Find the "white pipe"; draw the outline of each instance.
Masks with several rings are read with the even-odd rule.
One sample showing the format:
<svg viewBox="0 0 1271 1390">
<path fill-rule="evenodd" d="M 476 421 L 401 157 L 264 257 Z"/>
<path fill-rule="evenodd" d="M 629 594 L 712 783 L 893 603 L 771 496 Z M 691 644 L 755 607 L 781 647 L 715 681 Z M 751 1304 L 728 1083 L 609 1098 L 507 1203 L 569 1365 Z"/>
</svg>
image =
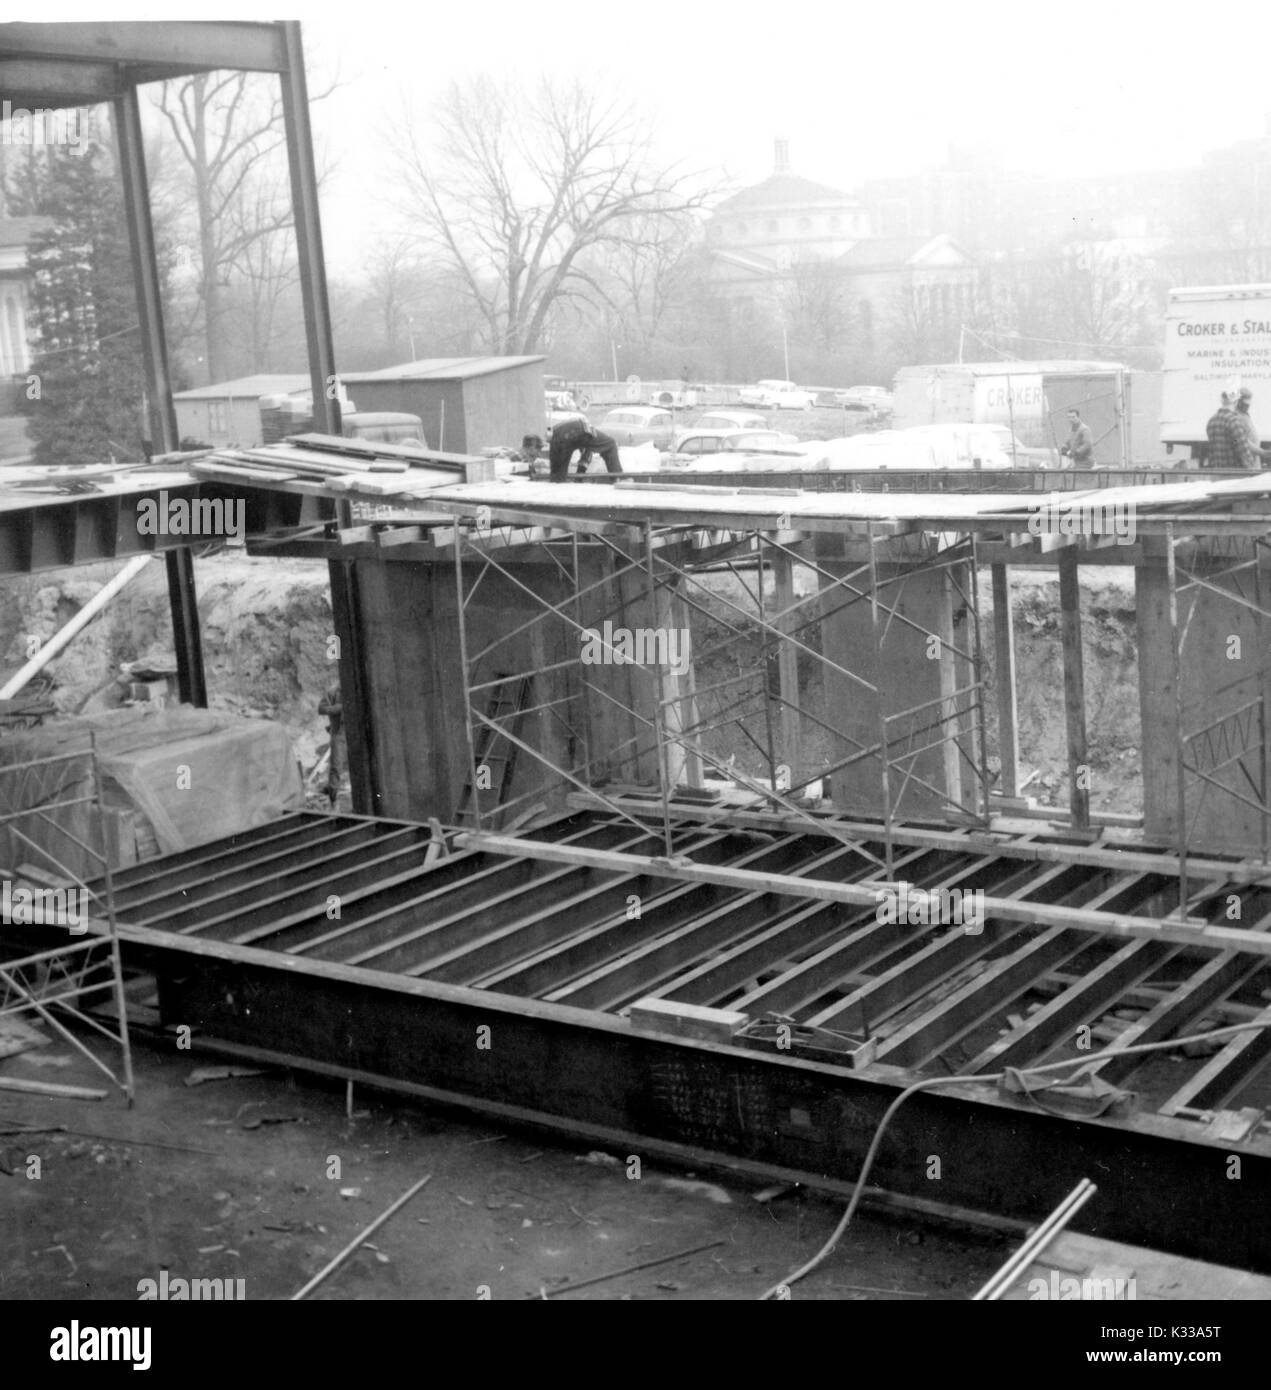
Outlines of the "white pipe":
<svg viewBox="0 0 1271 1390">
<path fill-rule="evenodd" d="M 18 692 L 75 637 L 120 590 L 148 564 L 152 556 L 145 554 L 135 557 L 115 576 L 60 630 L 0 689 L 0 699 L 10 699 Z"/>
</svg>

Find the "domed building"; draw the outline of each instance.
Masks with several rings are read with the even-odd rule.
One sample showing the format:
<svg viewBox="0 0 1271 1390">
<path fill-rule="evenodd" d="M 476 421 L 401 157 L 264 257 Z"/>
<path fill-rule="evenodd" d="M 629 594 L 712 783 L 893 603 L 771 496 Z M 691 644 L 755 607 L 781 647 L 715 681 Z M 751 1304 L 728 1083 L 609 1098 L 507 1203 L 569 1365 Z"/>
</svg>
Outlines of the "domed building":
<svg viewBox="0 0 1271 1390">
<path fill-rule="evenodd" d="M 723 261 L 735 256 L 740 263 L 770 272 L 787 270 L 795 261 L 807 259 L 832 260 L 869 234 L 866 212 L 857 198 L 839 189 L 801 177 L 790 171 L 788 141 L 776 140 L 774 171 L 767 179 L 724 200 L 714 211 L 706 230 L 707 246 Z"/>
</svg>

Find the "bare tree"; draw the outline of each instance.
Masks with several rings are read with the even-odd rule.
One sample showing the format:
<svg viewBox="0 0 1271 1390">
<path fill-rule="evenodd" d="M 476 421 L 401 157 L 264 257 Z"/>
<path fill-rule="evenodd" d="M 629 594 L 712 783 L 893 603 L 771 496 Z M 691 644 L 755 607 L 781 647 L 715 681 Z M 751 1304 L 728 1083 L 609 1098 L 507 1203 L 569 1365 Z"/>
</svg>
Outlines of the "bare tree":
<svg viewBox="0 0 1271 1390">
<path fill-rule="evenodd" d="M 589 90 L 579 81 L 556 85 L 546 79 L 529 91 L 519 83 L 482 76 L 451 85 L 435 109 L 432 143 L 412 121 L 399 163 L 409 201 L 403 212 L 419 228 L 423 247 L 457 273 L 482 322 L 490 350 L 518 355 L 538 349 L 552 312 L 579 299 L 598 305 L 607 298 L 587 255 L 594 250 L 657 239 L 676 216 L 701 207 L 708 193 L 675 168 L 660 167 L 653 157 L 651 129 L 630 103 Z"/>
<path fill-rule="evenodd" d="M 288 240 L 293 223 L 290 199 L 284 195 L 279 173 L 285 136 L 277 80 L 243 72 L 212 72 L 163 83 L 156 101 L 187 170 L 178 194 L 192 204 L 195 228 L 193 261 L 196 265 L 207 371 L 212 381 L 223 379 L 227 370 L 230 335 L 226 322 L 227 294 L 236 277 L 244 275 L 258 285 L 267 265 L 266 281 L 279 279 L 280 233 Z M 320 101 L 334 89 L 334 83 L 311 99 Z M 250 302 L 263 306 L 258 292 Z"/>
</svg>

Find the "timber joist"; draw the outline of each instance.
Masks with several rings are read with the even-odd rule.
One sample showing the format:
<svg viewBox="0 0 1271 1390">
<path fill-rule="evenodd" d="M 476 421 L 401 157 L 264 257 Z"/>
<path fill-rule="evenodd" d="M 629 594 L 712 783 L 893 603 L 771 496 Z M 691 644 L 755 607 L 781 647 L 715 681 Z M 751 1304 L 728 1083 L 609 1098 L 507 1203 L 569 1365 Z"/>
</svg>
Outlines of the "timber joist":
<svg viewBox="0 0 1271 1390">
<path fill-rule="evenodd" d="M 839 818 L 831 833 L 800 818 L 672 803 L 672 854 L 658 808 L 627 796 L 620 811 L 577 807 L 518 836 L 446 830 L 444 854 L 427 826 L 363 817 L 304 813 L 119 872 L 114 887 L 125 955 L 156 970 L 165 1024 L 188 1024 L 208 1036 L 500 1113 L 505 1110 L 589 1134 L 640 1135 L 733 1163 L 780 1166 L 839 1182 L 852 1179 L 881 1112 L 909 1082 L 945 1076 L 965 1078 L 901 1107 L 876 1180 L 893 1192 L 931 1197 L 915 1154 L 948 1154 L 943 1201 L 1025 1218 L 1097 1161 L 1109 1199 L 1092 1207 L 1089 1230 L 1271 1271 L 1271 1240 L 1258 1216 L 1271 1178 L 1271 1144 L 1261 1124 L 1271 1043 L 1268 1002 L 1271 885 L 1253 881 L 1240 862 L 1193 861 L 1186 917 L 1177 915 L 1177 869 L 1166 853 L 1093 848 L 1038 834 L 1012 837 L 895 826 L 891 879 L 880 873 L 881 829 Z M 1068 1058 L 1104 1083 L 1096 1105 L 1087 1079 L 1034 1096 L 996 1080 Z M 1247 1027 L 1204 1046 L 1118 1053 L 1118 1045 L 1162 1044 L 1234 1023 Z M 940 919 L 931 904 L 980 903 L 980 918 Z M 1220 1176 L 1232 1151 L 1246 1164 L 1241 1183 Z"/>
</svg>

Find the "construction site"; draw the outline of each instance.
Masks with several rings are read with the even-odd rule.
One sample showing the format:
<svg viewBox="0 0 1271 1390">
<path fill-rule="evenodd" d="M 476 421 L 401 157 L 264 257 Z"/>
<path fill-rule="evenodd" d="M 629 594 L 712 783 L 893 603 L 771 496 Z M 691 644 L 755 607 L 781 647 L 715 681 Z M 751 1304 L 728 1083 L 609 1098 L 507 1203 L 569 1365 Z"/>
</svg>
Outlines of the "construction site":
<svg viewBox="0 0 1271 1390">
<path fill-rule="evenodd" d="M 299 24 L 0 25 L 3 89 L 32 108 L 112 104 L 125 189 L 155 459 L 72 488 L 0 489 L 0 572 L 11 581 L 90 565 L 101 593 L 58 638 L 68 644 L 142 567 L 164 568 L 168 626 L 147 635 L 172 661 L 132 679 L 172 684 L 162 712 L 52 713 L 12 678 L 0 698 L 4 908 L 0 916 L 0 1298 L 188 1298 L 166 1290 L 201 1280 L 223 1298 L 1039 1299 L 1262 1300 L 1271 1288 L 1271 896 L 1267 708 L 1271 692 L 1271 474 L 1170 471 L 780 469 L 546 479 L 500 476 L 489 457 L 343 437 Z M 313 430 L 247 448 L 180 449 L 136 89 L 163 76 L 222 68 L 277 74 L 282 96 L 314 415 Z M 281 724 L 211 711 L 201 586 L 216 579 L 227 532 L 252 576 L 302 562 L 331 618 L 314 692 L 339 710 L 329 801 L 308 795 Z M 1131 617 L 1129 656 L 1092 639 L 1092 591 L 1115 570 Z M 1022 679 L 1015 616 L 1031 592 L 1045 593 L 1048 676 Z M 1096 748 L 1092 725 L 1114 713 L 1136 723 L 1137 757 L 1116 769 Z M 1037 706 L 1060 766 L 1049 787 L 1032 782 Z M 1090 707 L 1101 660 L 1129 663 L 1106 714 Z"/>
</svg>

